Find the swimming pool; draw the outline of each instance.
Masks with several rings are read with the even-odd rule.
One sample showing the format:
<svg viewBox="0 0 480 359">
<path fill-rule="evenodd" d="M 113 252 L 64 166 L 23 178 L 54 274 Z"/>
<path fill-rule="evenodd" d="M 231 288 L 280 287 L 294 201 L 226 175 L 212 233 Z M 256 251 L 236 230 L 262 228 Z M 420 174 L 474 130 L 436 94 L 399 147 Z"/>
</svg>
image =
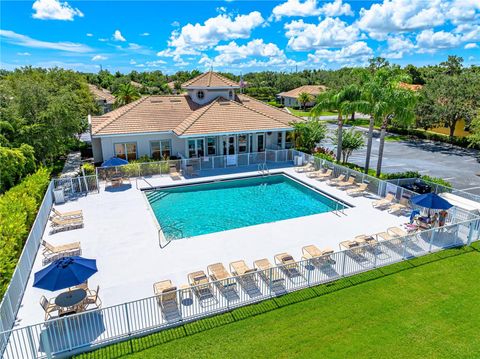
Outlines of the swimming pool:
<svg viewBox="0 0 480 359">
<path fill-rule="evenodd" d="M 328 197 L 282 174 L 263 177 L 255 177 L 193 185 L 187 185 L 146 191 L 146 196 L 152 208 L 158 222 L 167 238 L 172 239 L 190 237 L 254 225 L 328 212 L 346 207 L 346 205 Z"/>
</svg>

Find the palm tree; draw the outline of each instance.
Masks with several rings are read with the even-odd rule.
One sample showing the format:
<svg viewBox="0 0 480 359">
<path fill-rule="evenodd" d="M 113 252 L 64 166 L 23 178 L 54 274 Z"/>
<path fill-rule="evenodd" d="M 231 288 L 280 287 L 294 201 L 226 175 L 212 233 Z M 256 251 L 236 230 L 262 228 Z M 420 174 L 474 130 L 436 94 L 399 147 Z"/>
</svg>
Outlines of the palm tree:
<svg viewBox="0 0 480 359">
<path fill-rule="evenodd" d="M 312 108 L 311 113 L 312 116 L 319 116 L 321 112 L 325 110 L 336 111 L 338 112 L 337 121 L 337 153 L 336 157 L 339 161 L 342 156 L 342 139 L 344 115 L 347 115 L 356 112 L 361 104 L 361 92 L 358 86 L 354 85 L 350 85 L 338 91 L 328 91 L 321 94 L 317 97 L 317 104 Z"/>
<path fill-rule="evenodd" d="M 117 106 L 122 106 L 130 103 L 140 98 L 140 95 L 136 87 L 132 86 L 129 82 L 125 84 L 120 84 L 116 92 L 114 93 L 116 100 L 115 102 Z"/>
<path fill-rule="evenodd" d="M 307 109 L 306 108 L 306 104 L 311 101 L 312 101 L 312 97 L 309 93 L 305 92 L 303 92 L 298 95 L 297 100 L 302 106 L 303 110 Z"/>
</svg>

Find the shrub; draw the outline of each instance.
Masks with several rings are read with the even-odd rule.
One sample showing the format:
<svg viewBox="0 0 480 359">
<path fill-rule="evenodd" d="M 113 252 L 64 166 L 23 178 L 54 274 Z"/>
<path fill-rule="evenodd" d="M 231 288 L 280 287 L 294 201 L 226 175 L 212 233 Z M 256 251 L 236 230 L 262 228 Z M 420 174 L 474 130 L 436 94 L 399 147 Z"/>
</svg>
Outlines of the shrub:
<svg viewBox="0 0 480 359">
<path fill-rule="evenodd" d="M 93 164 L 89 163 L 84 163 L 82 166 L 83 169 L 85 173 L 85 175 L 94 175 L 95 173 L 95 166 Z"/>
<path fill-rule="evenodd" d="M 50 173 L 48 169 L 44 168 L 40 168 L 36 173 L 27 177 L 19 184 L 13 187 L 0 197 L 0 243 L 3 243 L 0 247 L 0 292 L 2 296 L 6 289 L 13 273 L 17 262 L 22 250 L 29 231 L 35 219 L 37 212 L 49 183 Z"/>
<path fill-rule="evenodd" d="M 320 158 L 324 159 L 331 162 L 335 162 L 336 161 L 336 157 L 333 151 L 328 149 L 324 147 L 316 147 L 313 152 L 314 156 Z"/>
<path fill-rule="evenodd" d="M 34 151 L 32 147 L 23 143 L 19 148 L 0 147 L 0 192 L 2 192 L 13 186 L 21 180 L 25 176 L 35 171 L 35 164 Z"/>
</svg>

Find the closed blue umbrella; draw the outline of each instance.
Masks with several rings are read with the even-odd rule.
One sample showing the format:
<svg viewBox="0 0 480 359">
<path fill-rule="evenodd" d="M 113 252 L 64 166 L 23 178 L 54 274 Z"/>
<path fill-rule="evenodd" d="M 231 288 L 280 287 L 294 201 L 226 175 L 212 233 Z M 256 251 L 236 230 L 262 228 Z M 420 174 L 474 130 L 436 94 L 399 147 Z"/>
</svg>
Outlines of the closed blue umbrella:
<svg viewBox="0 0 480 359">
<path fill-rule="evenodd" d="M 96 260 L 75 256 L 58 259 L 45 268 L 35 273 L 33 286 L 39 288 L 54 291 L 71 287 L 83 283 L 97 271 Z"/>
<path fill-rule="evenodd" d="M 120 166 L 128 164 L 128 161 L 117 157 L 113 157 L 108 160 L 102 163 L 102 167 L 106 168 L 107 167 L 113 167 Z"/>
<path fill-rule="evenodd" d="M 431 209 L 448 209 L 454 206 L 446 200 L 434 193 L 426 193 L 428 194 L 419 195 L 411 198 L 411 202 L 419 206 Z"/>
</svg>

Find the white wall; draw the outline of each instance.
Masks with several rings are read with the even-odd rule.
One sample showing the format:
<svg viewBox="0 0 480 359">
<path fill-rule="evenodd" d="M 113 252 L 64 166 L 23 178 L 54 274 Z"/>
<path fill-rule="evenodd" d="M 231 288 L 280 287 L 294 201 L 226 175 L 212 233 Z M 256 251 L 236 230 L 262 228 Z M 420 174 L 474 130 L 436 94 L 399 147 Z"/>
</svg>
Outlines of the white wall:
<svg viewBox="0 0 480 359">
<path fill-rule="evenodd" d="M 218 97 L 221 96 L 227 99 L 231 99 L 229 97 L 229 92 L 230 90 L 227 89 L 223 90 L 217 90 L 211 89 L 209 90 L 205 89 L 200 90 L 204 93 L 204 98 L 200 100 L 197 96 L 197 93 L 199 90 L 188 90 L 188 94 L 193 101 L 199 104 L 205 104 Z M 235 92 L 232 88 L 233 95 L 234 97 L 235 93 Z"/>
</svg>

